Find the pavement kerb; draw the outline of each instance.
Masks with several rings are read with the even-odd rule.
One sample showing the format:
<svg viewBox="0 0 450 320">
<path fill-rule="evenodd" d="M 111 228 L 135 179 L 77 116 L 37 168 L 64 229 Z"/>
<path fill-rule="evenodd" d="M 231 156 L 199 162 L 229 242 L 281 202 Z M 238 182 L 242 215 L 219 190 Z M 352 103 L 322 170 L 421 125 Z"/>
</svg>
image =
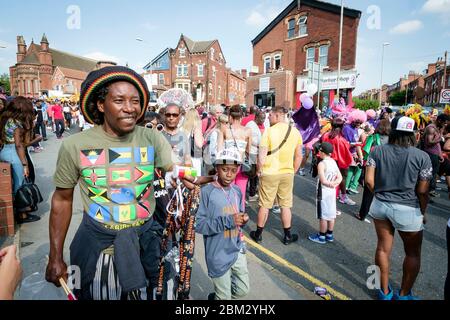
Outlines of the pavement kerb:
<svg viewBox="0 0 450 320">
<path fill-rule="evenodd" d="M 16 245 L 16 255 L 17 259 L 21 260 L 20 252 L 21 246 L 21 240 L 20 242 L 21 234 L 21 230 L 20 225 L 15 225 L 17 226 L 16 231 L 14 235 L 13 242 L 14 245 Z M 14 297 L 15 301 L 18 297 L 20 291 L 21 283 L 22 282 L 20 282 L 15 292 Z"/>
<path fill-rule="evenodd" d="M 307 300 L 324 300 L 313 293 L 300 284 L 294 281 L 269 264 L 260 259 L 256 255 L 249 251 L 247 251 L 247 256 L 251 259 L 257 262 L 260 266 L 269 271 L 276 277 L 281 281 L 295 290 Z"/>
</svg>

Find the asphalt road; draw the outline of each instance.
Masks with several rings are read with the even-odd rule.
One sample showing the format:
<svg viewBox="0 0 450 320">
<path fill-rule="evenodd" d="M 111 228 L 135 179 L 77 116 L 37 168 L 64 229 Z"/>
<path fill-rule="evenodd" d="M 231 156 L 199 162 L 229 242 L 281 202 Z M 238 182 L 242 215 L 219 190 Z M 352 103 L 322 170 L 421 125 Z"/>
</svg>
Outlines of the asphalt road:
<svg viewBox="0 0 450 320">
<path fill-rule="evenodd" d="M 318 221 L 315 216 L 315 180 L 308 174 L 303 177 L 297 175 L 295 178 L 292 232 L 299 234 L 299 241 L 288 246 L 282 244 L 283 231 L 279 215 L 270 212 L 268 221 L 264 230 L 261 245 L 285 260 L 284 264 L 249 245 L 251 251 L 260 258 L 271 265 L 294 281 L 299 283 L 308 289 L 315 290 L 314 278 L 321 281 L 348 298 L 357 300 L 376 299 L 376 290 L 369 290 L 366 284 L 367 280 L 371 274 L 367 274 L 367 268 L 374 264 L 374 256 L 377 242 L 374 224 L 360 221 L 353 217 L 358 210 L 363 194 L 350 196 L 353 200 L 357 202 L 357 206 L 349 206 L 338 203 L 338 208 L 343 214 L 337 218 L 334 234 L 336 242 L 323 245 L 319 245 L 308 240 L 308 236 L 318 231 Z M 428 215 L 428 220 L 424 234 L 421 270 L 412 292 L 422 299 L 430 300 L 443 299 L 443 290 L 447 269 L 447 252 L 445 236 L 447 222 L 450 216 L 450 205 L 444 184 L 437 184 L 445 190 L 440 193 L 440 198 L 434 198 L 435 203 L 429 206 Z M 402 242 L 397 232 L 391 259 L 391 284 L 396 291 L 400 288 L 404 254 Z M 257 203 L 250 203 L 249 212 L 251 221 L 244 231 L 248 233 L 256 228 Z M 302 275 L 285 266 L 287 262 L 303 270 Z"/>
</svg>

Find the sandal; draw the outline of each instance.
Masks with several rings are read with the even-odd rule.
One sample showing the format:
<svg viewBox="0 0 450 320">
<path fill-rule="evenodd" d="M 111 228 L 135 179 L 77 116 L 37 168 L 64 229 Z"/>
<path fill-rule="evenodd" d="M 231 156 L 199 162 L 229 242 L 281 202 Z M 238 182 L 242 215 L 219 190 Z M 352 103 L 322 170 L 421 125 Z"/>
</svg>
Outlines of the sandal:
<svg viewBox="0 0 450 320">
<path fill-rule="evenodd" d="M 27 214 L 27 216 L 28 217 L 24 218 L 19 217 L 17 220 L 17 224 L 21 224 L 35 222 L 40 220 L 41 218 L 38 216 L 31 214 Z"/>
</svg>

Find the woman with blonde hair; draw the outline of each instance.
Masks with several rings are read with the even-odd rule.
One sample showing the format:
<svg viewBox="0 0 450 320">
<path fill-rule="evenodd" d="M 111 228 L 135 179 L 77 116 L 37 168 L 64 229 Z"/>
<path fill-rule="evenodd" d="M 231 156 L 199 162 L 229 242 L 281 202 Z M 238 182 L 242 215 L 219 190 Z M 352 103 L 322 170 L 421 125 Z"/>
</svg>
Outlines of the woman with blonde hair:
<svg viewBox="0 0 450 320">
<path fill-rule="evenodd" d="M 197 175 L 200 176 L 202 167 L 202 149 L 204 142 L 204 138 L 202 134 L 202 123 L 197 111 L 194 109 L 188 109 L 184 117 L 184 121 L 182 126 L 182 130 L 189 136 L 191 157 L 192 161 L 193 168 L 197 171 Z"/>
</svg>

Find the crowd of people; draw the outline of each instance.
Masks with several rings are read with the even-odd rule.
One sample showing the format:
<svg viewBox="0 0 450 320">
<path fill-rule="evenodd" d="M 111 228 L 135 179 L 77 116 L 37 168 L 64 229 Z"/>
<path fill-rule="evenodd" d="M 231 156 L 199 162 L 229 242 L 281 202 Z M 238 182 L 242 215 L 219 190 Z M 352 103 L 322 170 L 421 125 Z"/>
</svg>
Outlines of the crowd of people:
<svg viewBox="0 0 450 320">
<path fill-rule="evenodd" d="M 449 109 L 434 118 L 427 116 L 419 106 L 395 113 L 389 109 L 363 111 L 354 109 L 341 101 L 322 113 L 302 107 L 294 112 L 288 105 L 266 108 L 217 105 L 209 108 L 197 107 L 183 100 L 183 90 L 177 88 L 171 99 L 161 99 L 157 108 L 148 108 L 149 93 L 144 79 L 129 68 L 113 66 L 91 72 L 82 84 L 79 111 L 56 101 L 51 107 L 44 101 L 36 101 L 34 109 L 31 101 L 17 96 L 0 114 L 2 149 L 0 159 L 13 164 L 14 191 L 29 174 L 26 146 L 36 146 L 41 138 L 46 139 L 46 128 L 54 125 L 57 138 L 61 140 L 64 130 L 77 123 L 88 123 L 91 128 L 61 141 L 54 179 L 55 188 L 50 215 L 50 251 L 46 279 L 59 287 L 61 278 L 67 279 L 63 248 L 71 218 L 75 186 L 79 185 L 84 211 L 83 219 L 71 244 L 70 263 L 82 269 L 81 288 L 76 288 L 75 295 L 80 299 L 108 300 L 183 299 L 189 298 L 195 232 L 204 235 L 206 265 L 215 290 L 207 299 L 240 299 L 249 293 L 251 276 L 248 272 L 243 228 L 249 220 L 246 207 L 257 201 L 256 229 L 249 232 L 252 241 L 261 242 L 270 211 L 280 215 L 285 246 L 297 241 L 299 237 L 292 229 L 295 175 L 306 176 L 307 159 L 311 157 L 311 173 L 317 178 L 316 205 L 318 233 L 308 236 L 309 240 L 321 245 L 333 242 L 335 221 L 338 215 L 337 201 L 350 207 L 357 204 L 350 196 L 363 192 L 363 197 L 356 218 L 370 223 L 369 214 L 373 219 L 378 240 L 375 261 L 381 272 L 381 287 L 377 296 L 383 300 L 414 300 L 412 289 L 420 269 L 421 247 L 429 197 L 438 197 L 436 180 L 444 177 L 450 195 L 449 167 L 450 135 Z M 401 288 L 395 292 L 389 283 L 390 259 L 396 229 L 404 243 L 405 257 Z M 20 222 L 36 219 L 30 213 L 21 213 Z M 450 281 L 447 276 L 444 296 L 449 299 Z M 450 231 L 450 219 L 447 228 L 447 239 Z"/>
</svg>

